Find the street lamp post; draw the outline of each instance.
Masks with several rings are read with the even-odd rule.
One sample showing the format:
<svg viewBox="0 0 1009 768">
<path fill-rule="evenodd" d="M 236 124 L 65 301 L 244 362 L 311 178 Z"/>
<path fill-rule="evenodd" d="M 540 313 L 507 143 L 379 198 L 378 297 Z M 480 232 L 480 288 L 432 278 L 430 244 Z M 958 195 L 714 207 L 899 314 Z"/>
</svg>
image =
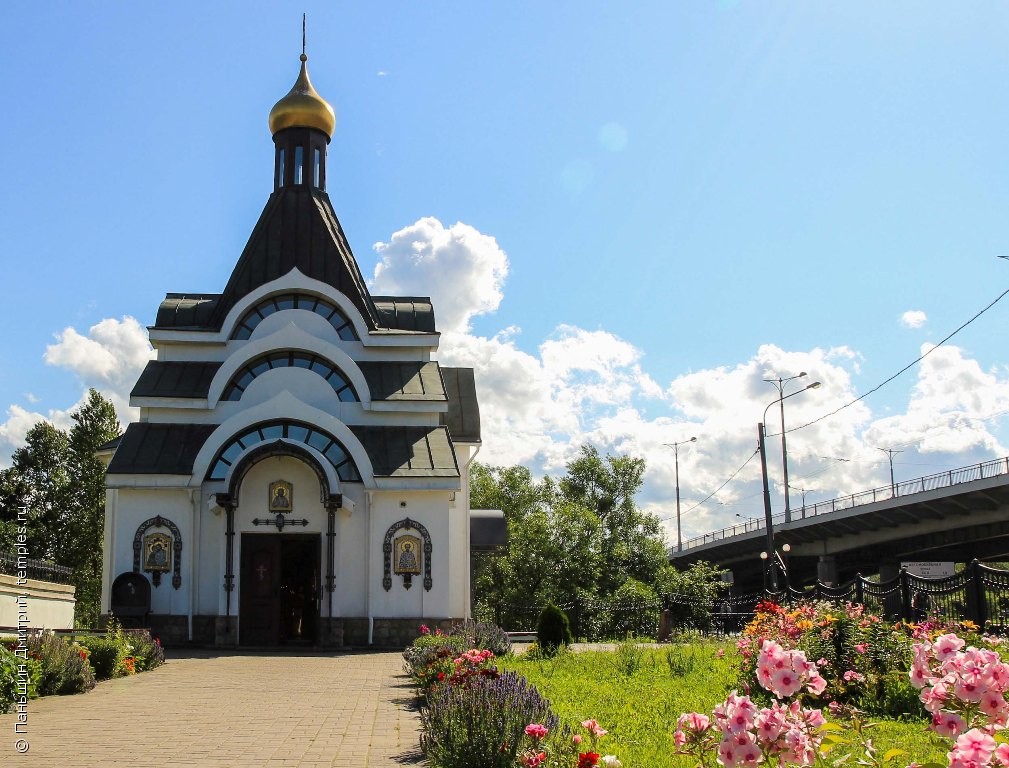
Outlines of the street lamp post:
<svg viewBox="0 0 1009 768">
<path fill-rule="evenodd" d="M 891 483 L 891 493 L 893 498 L 897 498 L 897 491 L 895 481 L 893 463 L 893 456 L 898 453 L 902 453 L 904 451 L 887 448 L 877 448 L 888 455 L 889 460 Z"/>
<path fill-rule="evenodd" d="M 791 522 L 791 514 L 788 477 L 786 435 L 783 401 L 792 395 L 784 395 L 783 389 L 785 384 L 793 380 L 807 376 L 807 372 L 803 371 L 796 375 L 785 378 L 780 377 L 763 380 L 777 386 L 779 393 L 779 397 L 776 401 L 780 407 L 781 438 L 784 492 L 784 506 L 785 522 Z M 820 387 L 820 382 L 814 382 L 803 389 L 791 394 L 797 394 L 808 389 L 814 389 Z M 765 424 L 766 422 L 766 408 L 765 410 Z"/>
<path fill-rule="evenodd" d="M 687 440 L 671 443 L 673 444 L 665 444 L 674 448 L 675 476 L 676 498 L 677 541 L 677 553 L 682 551 L 681 525 L 679 483 L 678 474 L 678 446 L 684 444 L 694 442 L 698 439 L 694 436 Z"/>
<path fill-rule="evenodd" d="M 804 389 L 784 395 L 773 401 L 766 407 L 761 421 L 758 425 L 758 447 L 760 458 L 762 479 L 766 534 L 767 553 L 774 553 L 773 524 L 766 459 L 765 440 L 766 435 L 765 424 L 768 410 L 775 404 L 808 390 L 817 388 L 821 385 L 818 381 L 808 385 Z M 770 578 L 772 591 L 777 591 L 778 587 L 776 569 L 770 568 Z M 790 515 L 786 514 L 786 522 L 790 522 Z M 787 502 L 787 484 L 785 496 Z"/>
</svg>

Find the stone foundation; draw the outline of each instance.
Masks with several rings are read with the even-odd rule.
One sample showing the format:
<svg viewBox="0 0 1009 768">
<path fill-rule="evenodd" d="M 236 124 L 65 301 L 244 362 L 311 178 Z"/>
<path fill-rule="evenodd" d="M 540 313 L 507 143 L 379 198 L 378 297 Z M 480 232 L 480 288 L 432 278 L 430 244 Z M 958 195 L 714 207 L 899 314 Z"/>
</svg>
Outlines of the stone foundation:
<svg viewBox="0 0 1009 768">
<path fill-rule="evenodd" d="M 189 634 L 188 617 L 184 615 L 166 615 L 152 614 L 147 617 L 146 624 L 154 638 L 158 638 L 163 646 L 178 646 L 189 642 Z"/>
<path fill-rule="evenodd" d="M 420 625 L 426 625 L 432 632 L 438 629 L 446 632 L 462 621 L 457 619 L 403 618 L 375 618 L 373 622 L 372 643 L 368 643 L 369 621 L 366 617 L 320 617 L 317 648 L 334 650 L 364 648 L 403 650 L 420 634 Z M 192 619 L 192 643 L 196 645 L 223 648 L 237 648 L 238 616 L 195 615 Z M 144 623 L 163 644 L 170 647 L 190 644 L 188 616 L 151 614 Z M 107 623 L 107 616 L 102 616 L 101 627 Z"/>
<path fill-rule="evenodd" d="M 214 645 L 218 647 L 236 647 L 238 639 L 238 616 L 216 616 L 214 626 Z"/>
</svg>

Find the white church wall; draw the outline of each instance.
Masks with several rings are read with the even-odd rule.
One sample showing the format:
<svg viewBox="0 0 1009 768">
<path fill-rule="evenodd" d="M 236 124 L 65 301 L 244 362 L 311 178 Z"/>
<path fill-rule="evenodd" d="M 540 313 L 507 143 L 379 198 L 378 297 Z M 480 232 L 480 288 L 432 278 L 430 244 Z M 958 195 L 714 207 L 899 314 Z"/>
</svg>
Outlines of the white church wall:
<svg viewBox="0 0 1009 768">
<path fill-rule="evenodd" d="M 173 569 L 161 574 L 160 585 L 151 589 L 151 613 L 185 615 L 189 612 L 191 590 L 190 583 L 191 575 L 187 548 L 193 545 L 191 495 L 188 489 L 154 489 L 120 488 L 117 492 L 115 515 L 117 524 L 113 543 L 114 553 L 111 575 L 112 580 L 122 573 L 132 571 L 134 554 L 133 543 L 136 532 L 145 521 L 158 515 L 169 520 L 177 526 L 183 545 L 180 567 L 181 585 L 178 590 L 172 586 Z M 145 531 L 145 535 L 160 532 L 172 535 L 168 527 L 151 527 Z M 153 575 L 142 570 L 143 575 L 150 581 Z"/>
<path fill-rule="evenodd" d="M 197 570 L 198 576 L 198 591 L 195 613 L 205 615 L 226 615 L 226 595 L 223 588 L 225 568 L 226 512 L 211 501 L 214 494 L 226 491 L 225 484 L 220 482 L 211 483 L 207 482 L 202 485 L 201 501 L 202 505 L 202 514 L 200 518 L 198 560 Z M 232 616 L 238 611 L 233 597 Z"/>
<path fill-rule="evenodd" d="M 374 557 L 374 553 L 369 551 L 368 539 L 369 529 L 368 495 L 361 484 L 347 484 L 341 488 L 346 501 L 353 505 L 353 510 L 341 509 L 336 515 L 336 538 L 334 544 L 334 557 L 335 587 L 333 597 L 333 616 L 362 617 L 367 615 L 368 575 L 368 557 Z"/>
<path fill-rule="evenodd" d="M 386 618 L 409 617 L 462 618 L 466 608 L 459 602 L 453 602 L 451 580 L 453 573 L 459 571 L 455 564 L 462 554 L 453 548 L 450 527 L 450 516 L 447 509 L 451 493 L 444 491 L 403 491 L 377 491 L 372 496 L 371 513 L 372 556 L 369 571 L 372 616 Z M 392 587 L 388 592 L 383 589 L 384 563 L 382 549 L 384 539 L 389 527 L 407 517 L 423 525 L 431 536 L 432 548 L 431 563 L 432 591 L 425 591 L 423 584 L 424 574 L 413 575 L 411 589 L 405 589 L 403 575 L 392 574 Z M 405 530 L 401 532 L 418 535 L 416 530 Z"/>
</svg>

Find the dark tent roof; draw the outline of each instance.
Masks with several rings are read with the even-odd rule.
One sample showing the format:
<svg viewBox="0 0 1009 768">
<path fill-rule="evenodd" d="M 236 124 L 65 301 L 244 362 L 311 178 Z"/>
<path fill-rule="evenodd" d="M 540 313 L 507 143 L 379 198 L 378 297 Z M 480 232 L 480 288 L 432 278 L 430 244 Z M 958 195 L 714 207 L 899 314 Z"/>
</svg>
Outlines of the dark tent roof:
<svg viewBox="0 0 1009 768">
<path fill-rule="evenodd" d="M 185 361 L 149 361 L 131 392 L 131 397 L 200 398 L 206 398 L 213 378 L 221 366 L 221 362 Z"/>
<path fill-rule="evenodd" d="M 446 429 L 442 427 L 406 427 L 355 426 L 350 428 L 363 445 L 371 461 L 376 477 L 459 477 L 459 471 L 454 451 Z M 108 474 L 166 474 L 187 475 L 192 473 L 196 456 L 217 425 L 138 422 L 129 425 L 108 467 Z"/>
<path fill-rule="evenodd" d="M 477 443 L 481 442 L 481 429 L 479 408 L 476 392 L 474 373 L 472 368 L 450 368 L 442 367 L 441 371 L 445 384 L 445 390 L 449 403 L 449 411 L 441 416 L 441 423 L 449 428 L 453 440 L 460 442 Z"/>
<path fill-rule="evenodd" d="M 192 473 L 193 463 L 198 452 L 218 425 L 161 423 L 140 422 L 129 425 L 108 467 L 107 474 L 156 474 L 187 475 Z"/>
<path fill-rule="evenodd" d="M 271 195 L 229 280 L 214 308 L 211 323 L 216 330 L 220 328 L 226 315 L 237 301 L 260 286 L 285 275 L 296 267 L 306 276 L 329 284 L 349 297 L 372 329 L 379 327 L 378 314 L 329 198 L 325 192 L 307 185 L 282 186 Z"/>
<path fill-rule="evenodd" d="M 373 400 L 442 401 L 446 399 L 445 387 L 436 361 L 363 361 L 359 366 L 366 380 Z M 207 399 L 212 380 L 222 363 L 216 362 L 190 361 L 149 361 L 131 393 L 133 397 L 186 398 Z"/>
</svg>

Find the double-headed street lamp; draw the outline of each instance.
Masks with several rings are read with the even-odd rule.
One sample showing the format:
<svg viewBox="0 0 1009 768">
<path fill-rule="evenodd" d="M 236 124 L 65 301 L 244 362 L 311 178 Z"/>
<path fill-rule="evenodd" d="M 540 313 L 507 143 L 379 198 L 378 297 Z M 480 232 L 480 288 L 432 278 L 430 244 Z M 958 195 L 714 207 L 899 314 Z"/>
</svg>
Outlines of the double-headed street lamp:
<svg viewBox="0 0 1009 768">
<path fill-rule="evenodd" d="M 758 448 L 760 455 L 762 477 L 766 535 L 766 556 L 774 552 L 773 527 L 766 460 L 765 441 L 766 434 L 764 424 L 766 420 L 767 412 L 773 405 L 810 389 L 814 389 L 820 387 L 820 382 L 814 382 L 802 389 L 787 395 L 781 395 L 766 407 L 761 421 L 758 425 Z M 770 578 L 772 591 L 778 592 L 777 569 L 773 567 L 770 570 Z M 784 426 L 782 430 L 783 444 L 783 463 L 787 463 L 787 456 L 784 452 Z M 788 491 L 786 483 L 785 497 L 787 506 Z M 790 513 L 786 513 L 786 522 L 790 522 Z M 781 379 L 782 385 L 787 380 Z M 783 406 L 782 408 L 782 425 L 783 423 Z"/>
<path fill-rule="evenodd" d="M 769 573 L 771 577 L 773 591 L 777 592 L 777 571 L 780 570 L 784 577 L 786 590 L 790 588 L 787 560 L 788 554 L 791 549 L 789 544 L 785 543 L 780 550 L 762 551 L 759 556 L 765 565 L 765 587 L 766 585 L 766 574 Z"/>
<path fill-rule="evenodd" d="M 820 382 L 814 382 L 803 389 L 784 396 L 784 385 L 793 380 L 806 377 L 807 373 L 803 371 L 796 375 L 785 378 L 778 377 L 763 380 L 777 386 L 779 393 L 779 397 L 776 401 L 780 406 L 780 414 L 782 453 L 785 521 L 791 522 L 791 514 L 787 462 L 786 431 L 785 426 L 783 400 L 803 391 L 820 387 Z M 765 408 L 764 423 L 766 423 L 766 410 Z M 773 403 L 768 406 L 769 409 Z"/>
<path fill-rule="evenodd" d="M 674 448 L 675 472 L 676 494 L 676 510 L 677 532 L 677 553 L 682 551 L 681 525 L 680 508 L 679 479 L 678 478 L 678 446 L 688 443 L 695 442 L 696 436 L 685 440 L 666 445 Z"/>
</svg>

